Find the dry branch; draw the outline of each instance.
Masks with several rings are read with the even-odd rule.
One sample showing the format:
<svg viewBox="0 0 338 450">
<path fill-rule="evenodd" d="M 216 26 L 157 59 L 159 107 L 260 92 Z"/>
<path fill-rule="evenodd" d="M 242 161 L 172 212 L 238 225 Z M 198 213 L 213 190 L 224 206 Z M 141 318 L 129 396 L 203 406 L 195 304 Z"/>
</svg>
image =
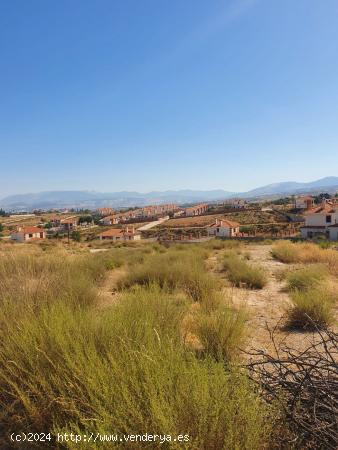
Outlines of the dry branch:
<svg viewBox="0 0 338 450">
<path fill-rule="evenodd" d="M 250 378 L 259 384 L 265 398 L 270 402 L 278 402 L 283 409 L 287 420 L 297 443 L 297 448 L 328 449 L 336 450 L 338 446 L 338 334 L 330 330 L 321 331 L 317 329 L 319 340 L 310 345 L 302 352 L 285 345 L 281 348 L 277 346 L 274 335 L 275 330 L 268 330 L 277 356 L 272 356 L 264 351 L 255 351 L 248 354 L 252 357 L 251 362 L 246 366 L 249 370 Z"/>
</svg>

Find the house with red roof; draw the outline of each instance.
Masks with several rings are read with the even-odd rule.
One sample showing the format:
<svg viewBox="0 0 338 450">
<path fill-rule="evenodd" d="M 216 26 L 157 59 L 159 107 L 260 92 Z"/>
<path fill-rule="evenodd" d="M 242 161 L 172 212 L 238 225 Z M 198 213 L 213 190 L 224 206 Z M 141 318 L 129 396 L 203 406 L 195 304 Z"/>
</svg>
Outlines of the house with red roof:
<svg viewBox="0 0 338 450">
<path fill-rule="evenodd" d="M 317 236 L 322 235 L 332 240 L 338 240 L 337 232 L 338 216 L 338 203 L 334 200 L 324 200 L 320 205 L 310 209 L 304 214 L 305 218 L 305 225 L 300 228 L 302 238 L 309 239 L 313 238 Z"/>
<path fill-rule="evenodd" d="M 141 239 L 141 235 L 137 232 L 133 226 L 128 226 L 124 228 L 113 228 L 103 232 L 98 235 L 99 239 L 101 240 L 122 241 L 130 241 L 139 240 Z"/>
<path fill-rule="evenodd" d="M 239 235 L 239 230 L 240 224 L 237 222 L 224 219 L 216 219 L 215 223 L 212 224 L 207 227 L 207 232 L 208 236 L 223 237 L 232 238 L 230 237 L 235 237 Z"/>
<path fill-rule="evenodd" d="M 46 234 L 44 229 L 32 226 L 21 227 L 19 226 L 16 230 L 11 233 L 11 239 L 18 242 L 24 242 L 36 240 L 45 239 L 46 238 Z"/>
</svg>

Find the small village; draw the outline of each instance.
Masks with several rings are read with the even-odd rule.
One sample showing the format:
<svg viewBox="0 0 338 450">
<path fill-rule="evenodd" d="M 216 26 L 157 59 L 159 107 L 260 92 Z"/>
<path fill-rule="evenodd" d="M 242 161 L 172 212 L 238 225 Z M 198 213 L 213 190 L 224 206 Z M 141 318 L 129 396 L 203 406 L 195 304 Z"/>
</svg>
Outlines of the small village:
<svg viewBox="0 0 338 450">
<path fill-rule="evenodd" d="M 1 210 L 0 223 L 0 240 L 15 243 L 29 243 L 40 241 L 82 242 L 90 244 L 102 241 L 110 242 L 143 240 L 164 242 L 196 242 L 216 238 L 246 240 L 279 239 L 338 241 L 338 197 L 323 193 L 316 196 L 307 195 L 287 197 L 271 201 L 250 201 L 242 199 L 233 199 L 222 202 L 202 203 L 184 206 L 175 204 L 148 205 L 143 207 L 115 210 L 109 206 L 92 210 L 80 210 L 72 209 L 45 211 L 41 210 L 22 213 L 14 213 Z"/>
</svg>

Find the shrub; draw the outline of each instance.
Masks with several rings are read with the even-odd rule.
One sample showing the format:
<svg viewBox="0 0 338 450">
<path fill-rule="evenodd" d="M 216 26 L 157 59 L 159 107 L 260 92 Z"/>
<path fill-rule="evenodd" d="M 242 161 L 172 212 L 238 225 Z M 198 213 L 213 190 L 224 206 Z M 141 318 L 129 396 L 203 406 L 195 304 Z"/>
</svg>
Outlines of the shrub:
<svg viewBox="0 0 338 450">
<path fill-rule="evenodd" d="M 228 279 L 237 286 L 241 286 L 241 284 L 245 284 L 247 288 L 256 289 L 262 289 L 265 285 L 267 281 L 266 276 L 262 268 L 253 265 L 242 259 L 234 253 L 229 253 L 225 257 L 223 263 L 223 269 L 226 271 Z"/>
<path fill-rule="evenodd" d="M 253 386 L 244 375 L 233 369 L 225 371 L 224 365 L 211 358 L 199 359 L 185 349 L 180 340 L 178 329 L 186 304 L 154 286 L 124 295 L 119 304 L 96 315 L 93 310 L 73 309 L 63 302 L 41 308 L 37 314 L 24 314 L 17 323 L 11 321 L 0 309 L 0 323 L 3 335 L 0 345 L 0 427 L 11 432 L 25 429 L 48 432 L 106 433 L 113 429 L 116 434 L 143 434 L 148 431 L 164 435 L 188 434 L 190 438 L 187 448 L 213 450 L 235 448 L 258 450 L 267 445 L 273 425 L 272 409 L 266 406 Z M 161 448 L 161 443 L 151 443 L 151 448 Z M 173 448 L 182 448 L 181 444 L 172 443 Z M 99 447 L 111 448 L 111 442 Z M 74 448 L 69 441 L 63 445 Z M 86 444 L 82 442 L 80 447 L 86 449 Z"/>
<path fill-rule="evenodd" d="M 282 262 L 287 263 L 319 263 L 327 265 L 331 273 L 338 275 L 338 252 L 332 249 L 324 249 L 313 243 L 293 243 L 283 241 L 285 242 L 280 242 L 275 245 L 272 250 L 272 256 Z"/>
<path fill-rule="evenodd" d="M 304 291 L 298 290 L 293 291 L 291 294 L 292 305 L 288 312 L 288 326 L 292 328 L 310 329 L 325 328 L 333 322 L 333 308 L 336 297 L 334 293 L 328 288 L 327 289 L 322 285 Z"/>
<path fill-rule="evenodd" d="M 206 273 L 202 255 L 194 249 L 189 251 L 183 250 L 171 250 L 166 253 L 153 255 L 149 257 L 141 264 L 139 264 L 130 269 L 128 274 L 119 282 L 119 288 L 127 288 L 136 285 L 150 285 L 154 283 L 158 285 L 162 288 L 167 288 L 172 292 L 178 289 L 182 290 L 194 300 L 197 302 L 217 289 L 219 282 Z"/>
<path fill-rule="evenodd" d="M 212 250 L 233 249 L 238 249 L 241 245 L 240 241 L 232 240 L 216 239 L 212 239 L 203 244 L 205 248 Z"/>
<path fill-rule="evenodd" d="M 103 261 L 98 255 L 74 256 L 68 256 L 56 250 L 53 254 L 34 249 L 34 251 L 23 253 L 8 253 L 5 258 L 0 258 L 0 304 L 5 301 L 12 301 L 19 309 L 26 308 L 40 308 L 43 304 L 52 303 L 62 299 L 75 306 L 92 304 L 96 298 L 95 283 L 102 279 L 105 273 Z"/>
<path fill-rule="evenodd" d="M 292 271 L 287 274 L 287 281 L 289 290 L 299 290 L 303 291 L 317 286 L 317 285 L 328 277 L 328 272 L 327 268 L 323 265 L 316 264 L 305 267 Z"/>
<path fill-rule="evenodd" d="M 203 347 L 202 354 L 210 356 L 219 362 L 228 362 L 233 361 L 238 354 L 240 347 L 244 341 L 244 331 L 246 315 L 243 309 L 236 309 L 223 305 L 208 313 L 200 313 L 196 320 L 196 328 L 195 332 Z"/>
</svg>

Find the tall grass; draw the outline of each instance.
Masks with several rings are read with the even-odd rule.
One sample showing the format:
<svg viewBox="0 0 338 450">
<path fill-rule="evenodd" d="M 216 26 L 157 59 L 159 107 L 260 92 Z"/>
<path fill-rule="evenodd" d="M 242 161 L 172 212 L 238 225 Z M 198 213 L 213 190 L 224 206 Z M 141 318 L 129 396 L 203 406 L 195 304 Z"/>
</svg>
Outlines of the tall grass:
<svg viewBox="0 0 338 450">
<path fill-rule="evenodd" d="M 222 305 L 208 313 L 202 312 L 197 316 L 195 326 L 195 332 L 202 346 L 201 353 L 205 355 L 211 355 L 216 361 L 228 363 L 234 360 L 238 354 L 242 344 L 244 343 L 246 314 L 243 308 L 239 309 L 235 309 L 227 305 Z"/>
<path fill-rule="evenodd" d="M 224 256 L 223 263 L 223 268 L 226 272 L 228 278 L 234 285 L 239 286 L 244 284 L 247 288 L 254 289 L 261 289 L 266 285 L 267 279 L 263 269 L 250 263 L 243 259 L 233 252 L 229 252 Z"/>
<path fill-rule="evenodd" d="M 299 290 L 304 291 L 313 288 L 317 286 L 324 281 L 327 280 L 329 275 L 327 267 L 324 265 L 317 264 L 313 264 L 308 266 L 302 267 L 289 272 L 286 277 L 289 290 Z"/>
<path fill-rule="evenodd" d="M 91 308 L 74 308 L 67 301 L 49 302 L 36 311 L 27 310 L 15 321 L 10 320 L 10 304 L 0 310 L 0 326 L 3 334 L 0 343 L 0 427 L 10 432 L 25 429 L 36 431 L 80 431 L 84 433 L 108 432 L 135 434 L 148 432 L 162 434 L 189 434 L 190 440 L 186 447 L 173 443 L 171 448 L 208 449 L 260 449 L 267 445 L 271 435 L 273 424 L 272 410 L 267 407 L 246 377 L 234 369 L 225 371 L 217 348 L 206 352 L 203 359 L 199 359 L 181 343 L 180 324 L 187 309 L 187 300 L 167 293 L 155 286 L 150 285 L 124 294 L 118 304 L 99 313 Z M 110 443 L 96 448 L 113 448 Z M 160 444 L 151 443 L 150 448 L 159 448 Z M 214 316 L 216 329 L 222 328 Z M 83 449 L 95 447 L 82 443 Z M 64 447 L 74 448 L 70 442 Z"/>
<path fill-rule="evenodd" d="M 317 263 L 326 264 L 332 274 L 337 275 L 338 273 L 338 251 L 331 249 L 324 249 L 317 245 L 312 243 L 294 243 L 283 241 L 277 243 L 272 250 L 272 256 L 276 259 L 287 264 L 294 263 Z"/>
<path fill-rule="evenodd" d="M 105 271 L 104 261 L 96 255 L 78 256 L 67 256 L 62 253 L 51 254 L 29 252 L 20 254 L 10 253 L 0 259 L 0 304 L 7 301 L 13 302 L 19 308 L 38 308 L 44 304 L 53 303 L 61 299 L 70 304 L 83 306 L 92 304 L 95 300 L 96 292 L 95 285 L 103 278 Z"/>
<path fill-rule="evenodd" d="M 294 290 L 291 294 L 292 305 L 288 311 L 288 326 L 292 328 L 307 329 L 325 328 L 329 325 L 333 323 L 333 310 L 334 304 L 337 299 L 330 289 L 322 285 L 306 290 Z"/>
<path fill-rule="evenodd" d="M 129 270 L 127 275 L 119 282 L 119 289 L 128 288 L 135 285 L 140 285 L 147 286 L 155 283 L 161 287 L 166 288 L 173 292 L 176 290 L 182 290 L 195 301 L 200 301 L 205 297 L 213 294 L 215 290 L 219 287 L 219 281 L 207 274 L 204 263 L 205 253 L 195 248 L 188 249 L 185 245 L 183 249 L 179 249 L 175 248 L 164 254 L 153 255 L 148 258 L 141 264 L 136 265 Z"/>
<path fill-rule="evenodd" d="M 291 305 L 287 310 L 288 316 L 287 327 L 302 329 L 309 329 L 324 328 L 333 323 L 334 316 L 333 310 L 334 305 L 337 300 L 336 288 L 330 282 L 328 269 L 325 265 L 315 264 L 302 267 L 288 272 L 286 277 L 288 289 L 290 291 Z"/>
</svg>

